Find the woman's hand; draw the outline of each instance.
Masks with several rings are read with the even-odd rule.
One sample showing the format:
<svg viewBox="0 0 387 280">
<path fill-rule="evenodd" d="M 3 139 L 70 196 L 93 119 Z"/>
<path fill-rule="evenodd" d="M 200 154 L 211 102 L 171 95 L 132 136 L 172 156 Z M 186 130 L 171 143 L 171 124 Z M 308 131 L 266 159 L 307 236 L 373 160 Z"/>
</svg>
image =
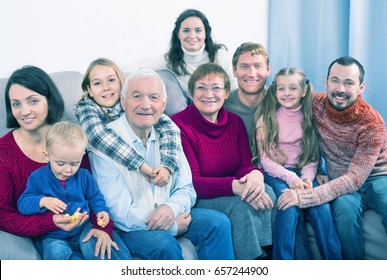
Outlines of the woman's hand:
<svg viewBox="0 0 387 280">
<path fill-rule="evenodd" d="M 299 206 L 299 200 L 296 191 L 293 189 L 285 189 L 280 196 L 277 201 L 278 209 L 281 210 L 285 210 L 293 206 Z"/>
<path fill-rule="evenodd" d="M 93 237 L 97 238 L 97 240 L 95 248 L 95 257 L 98 257 L 99 254 L 102 261 L 105 257 L 105 254 L 107 254 L 107 257 L 110 261 L 111 257 L 111 253 L 112 247 L 118 251 L 119 249 L 117 245 L 110 237 L 107 233 L 103 231 L 98 229 L 92 228 L 82 241 L 84 243 L 88 241 Z"/>
<path fill-rule="evenodd" d="M 250 205 L 256 210 L 261 210 L 263 211 L 272 209 L 274 206 L 274 204 L 269 195 L 265 192 L 264 192 L 262 196 L 257 202 L 254 200 L 250 202 Z"/>
<path fill-rule="evenodd" d="M 72 222 L 71 223 L 72 217 L 70 216 L 65 216 L 62 214 L 55 214 L 53 217 L 53 221 L 57 227 L 61 229 L 66 231 L 70 231 L 82 224 L 89 218 L 89 216 L 86 211 L 85 213 L 80 213 L 76 220 Z M 75 213 L 79 213 L 80 209 L 81 208 L 78 208 Z"/>
<path fill-rule="evenodd" d="M 257 170 L 254 170 L 249 173 L 243 177 L 239 179 L 239 183 L 243 186 L 243 188 L 242 192 L 239 191 L 238 195 L 240 195 L 242 199 L 249 203 L 254 200 L 256 202 L 261 199 L 265 189 L 263 176 L 261 172 Z"/>
</svg>

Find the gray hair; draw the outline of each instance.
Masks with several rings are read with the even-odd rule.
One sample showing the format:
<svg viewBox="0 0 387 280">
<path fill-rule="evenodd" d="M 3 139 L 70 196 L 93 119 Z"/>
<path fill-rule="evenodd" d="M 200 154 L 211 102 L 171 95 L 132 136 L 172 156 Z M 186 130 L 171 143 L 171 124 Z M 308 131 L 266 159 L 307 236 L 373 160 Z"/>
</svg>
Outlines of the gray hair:
<svg viewBox="0 0 387 280">
<path fill-rule="evenodd" d="M 121 96 L 125 99 L 129 86 L 130 82 L 135 79 L 139 78 L 143 79 L 152 78 L 159 80 L 162 84 L 164 100 L 167 96 L 167 93 L 165 84 L 164 82 L 159 75 L 153 70 L 149 68 L 139 68 L 139 69 L 132 73 L 126 78 L 123 86 L 121 90 Z"/>
</svg>

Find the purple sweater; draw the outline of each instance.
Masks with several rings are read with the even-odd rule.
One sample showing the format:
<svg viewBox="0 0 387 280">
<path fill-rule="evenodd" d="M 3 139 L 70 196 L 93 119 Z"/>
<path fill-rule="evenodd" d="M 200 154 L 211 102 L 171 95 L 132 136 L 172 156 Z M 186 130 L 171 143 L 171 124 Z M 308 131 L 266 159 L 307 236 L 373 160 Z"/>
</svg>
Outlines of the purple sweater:
<svg viewBox="0 0 387 280">
<path fill-rule="evenodd" d="M 259 169 L 251 164 L 251 155 L 248 143 L 247 134 L 243 122 L 240 117 L 232 113 L 228 112 L 223 108 L 219 111 L 217 124 L 210 122 L 204 118 L 192 103 L 187 108 L 171 117 L 181 130 L 182 145 L 192 171 L 193 183 L 199 199 L 211 198 L 234 195 L 232 189 L 232 181 L 242 177 L 255 169 Z"/>
</svg>

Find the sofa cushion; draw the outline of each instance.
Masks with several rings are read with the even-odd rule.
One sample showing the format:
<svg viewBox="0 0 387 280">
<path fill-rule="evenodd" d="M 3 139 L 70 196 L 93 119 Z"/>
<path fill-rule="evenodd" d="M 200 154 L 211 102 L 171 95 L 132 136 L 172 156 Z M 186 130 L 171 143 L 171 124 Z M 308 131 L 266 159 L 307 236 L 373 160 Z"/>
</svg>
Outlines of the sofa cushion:
<svg viewBox="0 0 387 280">
<path fill-rule="evenodd" d="M 366 210 L 363 215 L 362 225 L 364 240 L 364 245 L 365 259 L 380 260 L 387 260 L 387 235 L 385 231 L 384 227 L 381 222 L 381 216 L 373 210 Z M 311 225 L 308 221 L 306 224 L 306 229 L 308 236 L 308 243 L 311 254 L 313 259 L 322 259 L 318 249 L 314 233 Z"/>
<path fill-rule="evenodd" d="M 77 123 L 77 117 L 76 119 L 74 108 L 76 103 L 80 100 L 83 95 L 83 92 L 81 86 L 83 76 L 81 73 L 74 71 L 64 71 L 62 72 L 58 72 L 50 74 L 50 76 L 58 88 L 63 97 L 65 104 L 65 109 L 63 119 L 64 120 L 72 121 Z"/>
<path fill-rule="evenodd" d="M 181 87 L 178 81 L 172 72 L 168 70 L 156 70 L 156 71 L 164 82 L 166 86 L 167 94 L 168 98 L 166 107 L 165 112 L 166 115 L 170 116 L 185 109 L 191 102 L 191 98 Z"/>
<path fill-rule="evenodd" d="M 74 71 L 63 71 L 49 74 L 52 79 L 58 88 L 63 97 L 65 104 L 65 109 L 63 119 L 75 122 L 77 122 L 74 110 L 75 104 L 79 101 L 83 94 L 81 87 L 81 84 L 83 76 L 81 73 Z M 156 70 L 166 85 L 168 100 L 165 114 L 170 115 L 184 109 L 188 104 L 188 98 L 180 86 L 177 80 L 171 72 L 167 70 Z M 33 245 L 31 239 L 26 237 L 17 237 L 25 251 L 16 254 L 22 259 L 39 259 L 40 256 Z M 198 259 L 196 249 L 188 239 L 182 238 L 178 238 L 178 241 L 182 249 L 184 259 Z M 8 79 L 9 78 L 0 79 L 0 104 L 1 112 L 5 112 L 5 101 L 4 103 L 5 89 Z M 0 137 L 10 130 L 6 128 L 6 122 L 5 117 L 0 117 Z M 9 242 L 8 233 L 4 232 L 0 232 L 0 249 L 1 245 Z M 2 251 L 0 255 L 0 259 L 7 259 L 13 257 L 12 252 L 4 252 Z"/>
<path fill-rule="evenodd" d="M 37 260 L 42 259 L 38 252 L 35 248 L 31 238 L 18 236 L 2 231 L 0 231 L 0 260 Z"/>
<path fill-rule="evenodd" d="M 372 259 L 387 260 L 387 234 L 381 221 L 381 217 L 378 213 L 373 210 L 369 210 L 364 213 L 363 218 L 363 230 L 365 250 L 365 259 Z"/>
<path fill-rule="evenodd" d="M 6 128 L 6 116 L 5 99 L 5 90 L 8 79 L 9 78 L 3 78 L 1 79 L 0 80 L 0 110 L 1 114 L 0 119 L 0 137 L 4 135 L 5 134 L 10 130 Z"/>
</svg>

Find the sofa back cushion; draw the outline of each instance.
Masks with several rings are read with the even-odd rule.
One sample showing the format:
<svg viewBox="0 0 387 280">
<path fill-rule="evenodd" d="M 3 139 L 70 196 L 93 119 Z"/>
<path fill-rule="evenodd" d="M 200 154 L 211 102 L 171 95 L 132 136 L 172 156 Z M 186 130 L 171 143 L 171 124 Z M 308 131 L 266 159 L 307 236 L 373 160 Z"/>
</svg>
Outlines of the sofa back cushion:
<svg viewBox="0 0 387 280">
<path fill-rule="evenodd" d="M 189 95 L 182 89 L 178 81 L 172 72 L 168 70 L 156 70 L 156 71 L 164 82 L 166 86 L 167 96 L 168 96 L 166 108 L 164 113 L 169 116 L 181 111 L 187 107 L 187 105 L 191 103 L 191 99 Z"/>
</svg>

